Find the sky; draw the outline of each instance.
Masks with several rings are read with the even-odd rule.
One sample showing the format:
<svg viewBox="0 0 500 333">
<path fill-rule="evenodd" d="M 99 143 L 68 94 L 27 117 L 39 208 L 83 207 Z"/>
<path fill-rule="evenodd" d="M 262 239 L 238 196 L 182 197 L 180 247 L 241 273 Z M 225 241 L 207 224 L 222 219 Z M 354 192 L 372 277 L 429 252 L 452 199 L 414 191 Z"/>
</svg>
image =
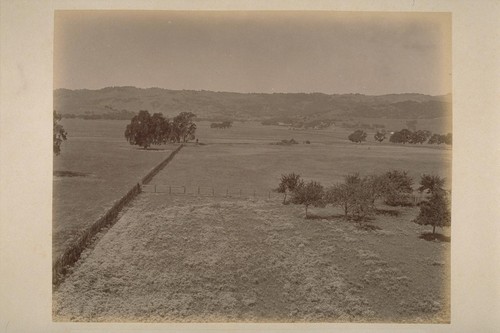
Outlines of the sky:
<svg viewBox="0 0 500 333">
<path fill-rule="evenodd" d="M 54 38 L 54 89 L 98 89 L 110 86 L 134 86 L 143 88 L 156 87 L 178 90 L 199 90 L 266 93 L 283 92 L 359 93 L 373 95 L 393 93 L 420 93 L 434 95 L 451 93 L 451 15 L 446 13 L 388 13 L 313 11 L 315 12 L 198 11 L 56 11 Z"/>
</svg>

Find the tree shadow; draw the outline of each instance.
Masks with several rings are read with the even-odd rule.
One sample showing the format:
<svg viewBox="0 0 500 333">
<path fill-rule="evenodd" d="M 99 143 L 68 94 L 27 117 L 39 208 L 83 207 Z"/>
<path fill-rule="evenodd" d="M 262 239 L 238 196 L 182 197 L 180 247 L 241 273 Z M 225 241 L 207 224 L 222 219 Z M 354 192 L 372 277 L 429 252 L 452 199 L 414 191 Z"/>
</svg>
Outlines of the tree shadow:
<svg viewBox="0 0 500 333">
<path fill-rule="evenodd" d="M 433 234 L 432 232 L 424 232 L 419 235 L 420 240 L 421 239 L 423 239 L 427 241 L 432 241 L 449 242 L 447 243 L 451 242 L 451 238 L 448 236 L 443 235 L 438 233 Z"/>
<path fill-rule="evenodd" d="M 371 224 L 361 223 L 357 223 L 356 226 L 357 229 L 360 230 L 367 231 L 371 231 L 382 230 L 382 228 L 378 226 Z"/>
<path fill-rule="evenodd" d="M 331 220 L 335 220 L 344 219 L 344 215 L 339 214 L 325 215 L 318 215 L 309 213 L 306 219 L 313 220 L 324 220 L 322 219 Z"/>
<path fill-rule="evenodd" d="M 173 149 L 163 148 L 150 148 L 146 149 L 142 148 L 136 148 L 136 150 L 143 151 L 170 151 Z"/>
<path fill-rule="evenodd" d="M 70 171 L 66 171 L 54 170 L 53 172 L 53 176 L 60 177 L 88 177 L 92 174 L 79 172 Z"/>
<path fill-rule="evenodd" d="M 400 213 L 398 210 L 388 209 L 375 209 L 375 214 L 379 215 L 383 215 L 396 217 L 400 215 Z"/>
</svg>

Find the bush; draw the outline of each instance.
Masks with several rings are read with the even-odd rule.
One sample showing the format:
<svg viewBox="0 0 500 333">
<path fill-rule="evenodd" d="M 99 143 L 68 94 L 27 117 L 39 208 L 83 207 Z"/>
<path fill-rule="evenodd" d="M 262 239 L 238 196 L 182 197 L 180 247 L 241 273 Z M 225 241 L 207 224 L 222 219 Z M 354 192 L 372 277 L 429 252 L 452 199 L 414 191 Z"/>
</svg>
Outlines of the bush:
<svg viewBox="0 0 500 333">
<path fill-rule="evenodd" d="M 356 130 L 355 132 L 351 133 L 348 137 L 349 140 L 356 143 L 360 143 L 364 141 L 366 141 L 367 133 L 362 130 Z"/>
</svg>

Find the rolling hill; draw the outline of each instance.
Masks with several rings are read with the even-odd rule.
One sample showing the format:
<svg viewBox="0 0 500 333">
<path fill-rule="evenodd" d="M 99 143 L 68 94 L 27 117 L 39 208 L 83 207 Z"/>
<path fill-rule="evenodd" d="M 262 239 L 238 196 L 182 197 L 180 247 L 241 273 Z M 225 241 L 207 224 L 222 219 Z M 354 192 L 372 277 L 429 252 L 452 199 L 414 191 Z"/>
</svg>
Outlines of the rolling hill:
<svg viewBox="0 0 500 333">
<path fill-rule="evenodd" d="M 167 116 L 172 116 L 184 111 L 194 112 L 199 119 L 214 120 L 237 120 L 298 119 L 305 120 L 362 118 L 401 119 L 429 119 L 446 118 L 451 116 L 451 95 L 437 96 L 410 93 L 404 94 L 394 94 L 375 96 L 359 94 L 287 93 L 242 93 L 162 89 L 160 88 L 109 87 L 97 90 L 80 90 L 58 89 L 54 91 L 54 109 L 64 115 L 105 115 L 112 117 L 127 117 L 140 110 L 147 110 L 152 113 L 160 112 Z"/>
</svg>

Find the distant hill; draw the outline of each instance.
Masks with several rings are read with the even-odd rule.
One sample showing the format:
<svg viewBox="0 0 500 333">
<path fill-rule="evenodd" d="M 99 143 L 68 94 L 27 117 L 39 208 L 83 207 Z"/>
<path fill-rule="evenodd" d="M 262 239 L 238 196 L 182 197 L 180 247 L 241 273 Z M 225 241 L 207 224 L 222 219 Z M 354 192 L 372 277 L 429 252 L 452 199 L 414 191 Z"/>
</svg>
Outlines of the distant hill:
<svg viewBox="0 0 500 333">
<path fill-rule="evenodd" d="M 451 116 L 451 95 L 433 96 L 418 94 L 394 94 L 375 96 L 359 94 L 287 93 L 243 93 L 179 90 L 172 90 L 157 88 L 144 89 L 133 87 L 109 87 L 97 90 L 78 90 L 58 89 L 54 91 L 54 109 L 64 115 L 86 115 L 88 119 L 104 117 L 114 119 L 130 118 L 132 113 L 145 109 L 152 113 L 160 112 L 167 116 L 173 116 L 183 111 L 192 111 L 201 119 L 214 120 L 241 120 L 292 119 L 311 120 L 353 117 L 360 118 L 423 119 L 443 118 Z"/>
</svg>

